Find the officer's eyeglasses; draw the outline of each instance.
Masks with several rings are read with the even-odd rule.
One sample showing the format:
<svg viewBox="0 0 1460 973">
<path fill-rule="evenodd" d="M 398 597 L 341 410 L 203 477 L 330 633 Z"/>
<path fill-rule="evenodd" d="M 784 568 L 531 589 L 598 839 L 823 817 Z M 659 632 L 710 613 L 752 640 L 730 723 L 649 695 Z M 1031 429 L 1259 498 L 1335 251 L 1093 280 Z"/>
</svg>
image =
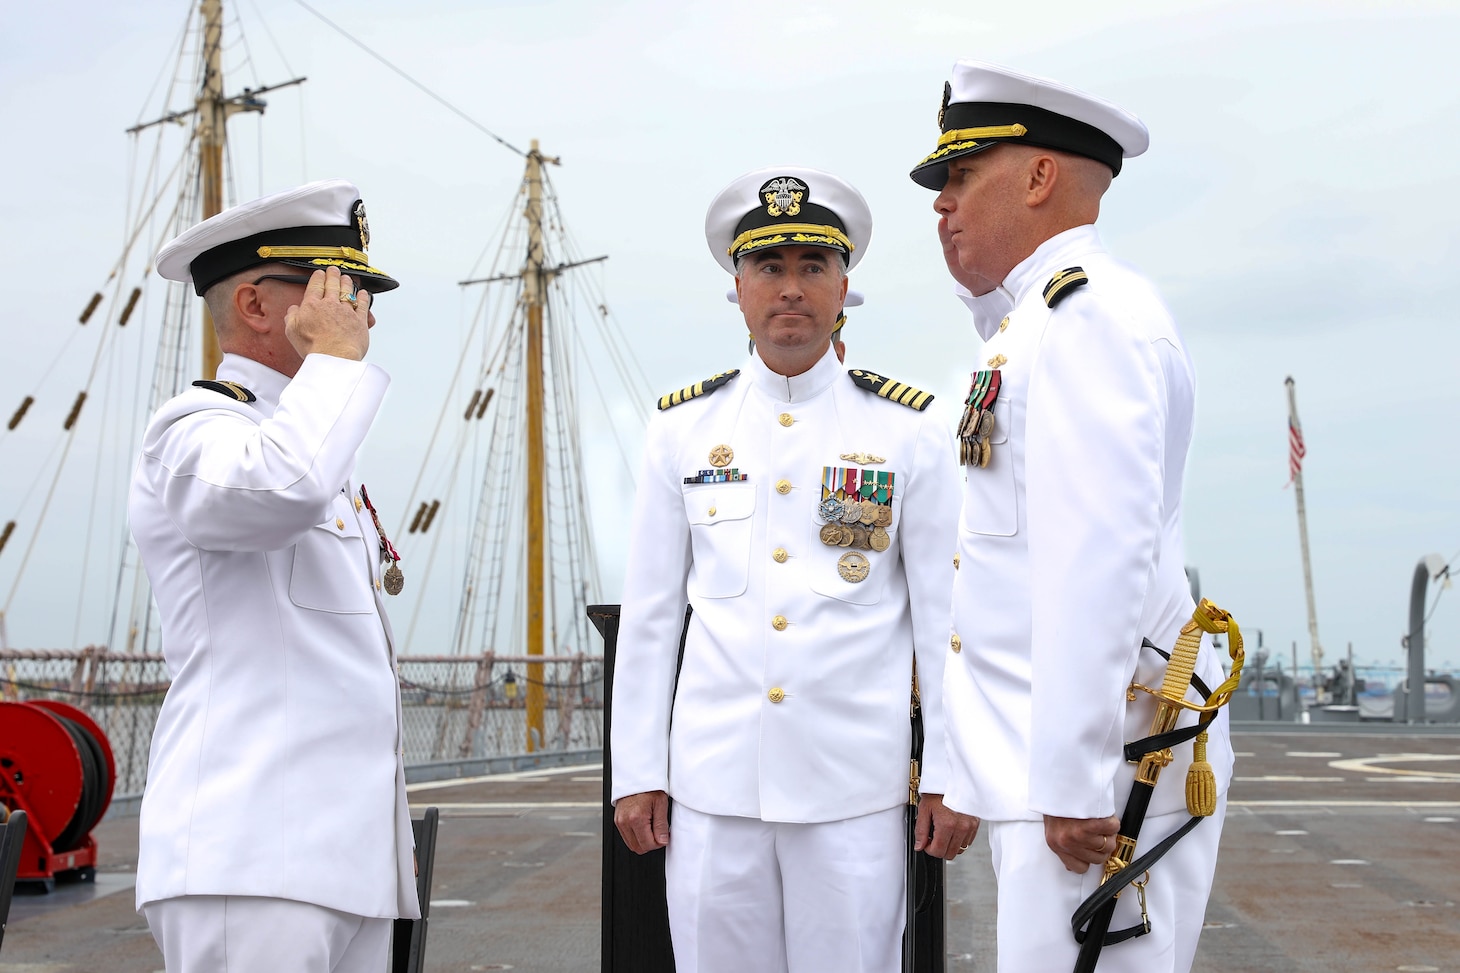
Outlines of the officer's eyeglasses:
<svg viewBox="0 0 1460 973">
<path fill-rule="evenodd" d="M 294 274 L 267 274 L 259 277 L 251 283 L 255 286 L 265 280 L 276 280 L 295 284 L 306 285 L 310 282 L 312 275 Z M 377 300 L 378 295 L 357 283 L 356 292 L 364 291 L 370 294 L 372 304 Z"/>
</svg>

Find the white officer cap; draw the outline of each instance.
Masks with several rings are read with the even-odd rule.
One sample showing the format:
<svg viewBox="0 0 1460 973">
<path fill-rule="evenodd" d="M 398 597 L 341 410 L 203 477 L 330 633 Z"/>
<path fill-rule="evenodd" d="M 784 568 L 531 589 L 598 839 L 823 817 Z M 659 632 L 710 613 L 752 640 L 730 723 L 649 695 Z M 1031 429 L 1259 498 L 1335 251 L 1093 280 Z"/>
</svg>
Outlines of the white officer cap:
<svg viewBox="0 0 1460 973">
<path fill-rule="evenodd" d="M 1136 116 L 1103 99 L 1049 79 L 1017 72 L 1001 66 L 974 60 L 957 60 L 950 81 L 946 82 L 938 119 L 941 135 L 936 149 L 911 170 L 911 179 L 928 189 L 941 190 L 947 179 L 947 161 L 979 152 L 1003 142 L 1031 145 L 1086 156 L 1106 164 L 1118 176 L 1124 159 L 1141 155 L 1149 145 L 1148 129 Z"/>
<path fill-rule="evenodd" d="M 803 245 L 828 248 L 841 254 L 848 270 L 857 265 L 870 239 L 872 227 L 870 210 L 861 194 L 851 185 L 828 172 L 797 166 L 779 166 L 756 170 L 740 176 L 718 194 L 712 202 L 706 216 L 706 238 L 716 262 L 733 275 L 739 258 L 748 253 L 778 246 Z"/>
<path fill-rule="evenodd" d="M 159 274 L 166 279 L 193 283 L 199 296 L 215 283 L 250 267 L 267 263 L 282 263 L 311 271 L 336 266 L 373 293 L 393 290 L 400 283 L 368 262 L 369 226 L 358 188 L 344 179 L 333 179 L 314 182 L 243 203 L 199 223 L 164 245 L 154 260 Z"/>
</svg>

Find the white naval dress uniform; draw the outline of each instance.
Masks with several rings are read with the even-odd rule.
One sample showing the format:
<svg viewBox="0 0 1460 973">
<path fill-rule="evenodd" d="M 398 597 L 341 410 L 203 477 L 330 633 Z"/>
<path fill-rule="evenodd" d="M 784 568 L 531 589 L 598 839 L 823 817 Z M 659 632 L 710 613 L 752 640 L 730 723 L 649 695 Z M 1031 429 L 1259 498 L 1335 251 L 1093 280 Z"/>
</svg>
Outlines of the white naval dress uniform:
<svg viewBox="0 0 1460 973">
<path fill-rule="evenodd" d="M 947 779 L 940 701 L 952 579 L 951 546 L 957 510 L 956 464 L 948 421 L 935 407 L 921 413 L 858 388 L 830 350 L 809 372 L 789 378 L 773 372 L 754 354 L 728 386 L 658 413 L 650 423 L 633 518 L 613 692 L 612 761 L 613 797 L 666 789 L 675 803 L 668 854 L 670 918 L 678 970 L 883 970 L 884 955 L 895 965 L 902 925 L 903 843 L 898 825 L 908 792 L 910 675 L 916 656 L 926 731 L 921 791 L 940 794 Z M 865 552 L 871 572 L 860 584 L 843 580 L 836 565 L 847 549 L 822 544 L 817 513 L 825 467 L 858 467 L 841 454 L 866 453 L 865 468 L 895 473 L 889 549 Z M 833 827 L 878 814 L 879 848 L 862 838 L 838 851 L 843 858 L 879 860 L 878 871 L 848 881 L 891 888 L 871 916 L 849 916 L 838 926 L 830 891 L 806 883 L 843 867 L 802 848 L 788 856 L 785 843 L 805 825 Z M 733 905 L 714 896 L 719 876 L 769 891 L 771 912 L 726 930 Z M 753 838 L 734 827 L 734 820 L 785 825 L 769 836 L 772 876 L 750 878 Z M 743 482 L 685 483 L 710 467 L 710 452 L 729 446 Z M 690 816 L 726 821 L 728 828 L 706 845 L 681 824 Z M 686 601 L 693 607 L 677 689 L 675 667 Z"/>
<path fill-rule="evenodd" d="M 252 390 L 258 401 L 244 402 L 205 388 L 191 388 L 161 407 L 146 430 L 128 504 L 132 530 L 152 582 L 172 681 L 154 732 L 141 815 L 136 899 L 139 908 L 183 896 L 263 897 L 309 903 L 349 915 L 383 920 L 420 916 L 413 873 L 413 840 L 404 783 L 402 724 L 392 636 L 381 602 L 379 537 L 350 480 L 358 450 L 380 406 L 390 378 L 376 365 L 317 354 L 307 356 L 293 380 L 245 357 L 225 355 L 217 376 Z M 252 927 L 257 937 L 276 937 L 277 925 Z"/>
<path fill-rule="evenodd" d="M 1123 743 L 1147 736 L 1156 707 L 1147 694 L 1126 702 L 1130 681 L 1160 687 L 1165 662 L 1142 644 L 1143 636 L 1169 652 L 1194 607 L 1182 560 L 1181 491 L 1194 413 L 1194 370 L 1173 321 L 1149 281 L 1105 252 L 1093 225 L 1067 230 L 1044 243 L 987 296 L 967 297 L 984 344 L 977 367 L 1002 373 L 989 465 L 967 467 L 954 602 L 954 628 L 963 645 L 944 674 L 951 768 L 947 805 L 986 820 L 999 877 L 999 970 L 1070 970 L 1077 951 L 1068 920 L 1099 880 L 1098 867 L 1081 876 L 1066 871 L 1044 843 L 1042 815 L 1092 819 L 1121 813 L 1135 771 L 1122 755 Z M 1105 949 L 1101 970 L 1184 971 L 1190 964 L 1210 887 L 1221 824 L 1221 810 L 1179 843 L 1150 873 L 1152 934 Z M 1184 779 L 1192 758 L 1190 742 L 1178 747 L 1153 796 L 1137 854 L 1185 821 Z M 1230 781 L 1232 758 L 1225 713 L 1211 725 L 1208 753 L 1222 795 Z M 1055 273 L 1080 266 L 1090 279 L 1048 308 L 1042 293 Z M 1223 680 L 1220 660 L 1206 638 L 1196 672 L 1212 689 Z M 1112 929 L 1138 922 L 1134 892 L 1122 894 Z"/>
</svg>

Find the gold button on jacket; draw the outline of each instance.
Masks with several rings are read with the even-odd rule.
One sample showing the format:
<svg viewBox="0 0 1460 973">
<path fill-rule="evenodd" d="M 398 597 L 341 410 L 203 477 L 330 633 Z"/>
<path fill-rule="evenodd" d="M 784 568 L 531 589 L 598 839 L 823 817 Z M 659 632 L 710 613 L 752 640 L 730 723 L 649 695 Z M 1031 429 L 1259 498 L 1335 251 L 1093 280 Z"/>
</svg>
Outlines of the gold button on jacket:
<svg viewBox="0 0 1460 973">
<path fill-rule="evenodd" d="M 781 413 L 778 418 L 779 423 L 784 427 L 790 427 L 796 421 L 790 413 Z"/>
<path fill-rule="evenodd" d="M 783 615 L 777 615 L 773 617 L 771 624 L 773 628 L 778 631 L 784 631 L 788 625 L 788 621 Z"/>
<path fill-rule="evenodd" d="M 782 495 L 788 494 L 792 490 L 792 485 L 789 480 L 781 479 L 776 484 L 775 488 L 778 493 Z"/>
<path fill-rule="evenodd" d="M 789 556 L 787 551 L 783 548 L 776 548 L 772 553 L 772 558 L 778 563 L 785 563 Z"/>
<path fill-rule="evenodd" d="M 781 703 L 785 696 L 784 691 L 778 687 L 770 689 L 767 695 L 770 702 L 775 703 Z"/>
<path fill-rule="evenodd" d="M 957 653 L 961 652 L 961 637 L 955 633 L 951 636 L 950 643 L 953 652 Z"/>
</svg>

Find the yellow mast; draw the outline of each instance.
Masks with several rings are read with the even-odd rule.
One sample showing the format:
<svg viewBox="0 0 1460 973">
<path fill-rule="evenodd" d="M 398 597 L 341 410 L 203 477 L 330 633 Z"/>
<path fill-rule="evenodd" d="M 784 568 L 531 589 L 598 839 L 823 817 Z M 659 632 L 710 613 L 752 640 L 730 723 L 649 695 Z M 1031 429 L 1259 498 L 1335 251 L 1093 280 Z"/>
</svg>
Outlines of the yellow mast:
<svg viewBox="0 0 1460 973">
<path fill-rule="evenodd" d="M 526 343 L 527 535 L 527 655 L 544 655 L 544 593 L 545 495 L 543 317 L 547 276 L 545 271 L 542 229 L 542 157 L 537 140 L 533 139 L 527 158 L 526 182 L 529 194 L 525 213 L 528 231 L 528 250 L 523 272 L 527 325 Z M 544 692 L 542 663 L 529 663 L 527 669 L 526 714 L 526 744 L 528 753 L 540 749 L 544 740 Z"/>
<path fill-rule="evenodd" d="M 201 9 L 204 19 L 204 76 L 197 103 L 200 162 L 202 184 L 202 219 L 206 220 L 222 211 L 222 160 L 226 137 L 227 106 L 223 97 L 221 60 L 222 0 L 202 0 Z M 202 337 L 202 367 L 204 378 L 213 379 L 222 358 L 210 312 L 204 303 Z"/>
<path fill-rule="evenodd" d="M 201 220 L 221 213 L 223 206 L 223 157 L 226 144 L 226 120 L 235 113 L 252 111 L 263 113 L 267 103 L 258 96 L 265 92 L 302 83 L 306 78 L 300 77 L 281 84 L 243 90 L 241 95 L 225 98 L 223 90 L 221 47 L 223 23 L 222 0 L 201 0 L 199 7 L 203 20 L 203 77 L 193 109 L 171 112 L 161 118 L 126 129 L 130 135 L 163 122 L 180 122 L 190 114 L 196 113 L 201 185 Z M 202 368 L 206 378 L 214 378 L 221 356 L 207 305 L 203 307 Z"/>
</svg>

